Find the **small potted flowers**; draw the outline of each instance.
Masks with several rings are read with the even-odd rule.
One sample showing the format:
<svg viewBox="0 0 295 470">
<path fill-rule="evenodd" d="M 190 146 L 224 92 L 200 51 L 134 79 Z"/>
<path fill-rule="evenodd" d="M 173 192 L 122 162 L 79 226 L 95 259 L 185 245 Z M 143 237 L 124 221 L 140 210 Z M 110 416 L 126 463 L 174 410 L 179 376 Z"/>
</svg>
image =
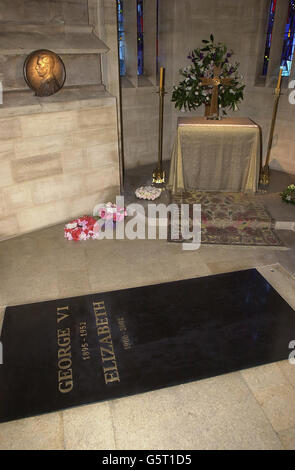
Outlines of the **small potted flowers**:
<svg viewBox="0 0 295 470">
<path fill-rule="evenodd" d="M 295 184 L 292 184 L 288 186 L 285 191 L 284 191 L 280 194 L 284 202 L 295 204 Z"/>
</svg>

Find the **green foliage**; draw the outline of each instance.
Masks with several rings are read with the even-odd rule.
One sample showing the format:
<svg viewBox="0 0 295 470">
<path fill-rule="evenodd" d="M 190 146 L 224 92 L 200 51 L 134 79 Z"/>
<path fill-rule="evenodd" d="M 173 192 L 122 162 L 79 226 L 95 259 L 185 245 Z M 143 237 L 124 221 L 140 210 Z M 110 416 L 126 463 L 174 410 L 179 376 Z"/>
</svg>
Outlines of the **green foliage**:
<svg viewBox="0 0 295 470">
<path fill-rule="evenodd" d="M 214 35 L 210 34 L 210 40 L 202 40 L 204 46 L 193 50 L 188 57 L 192 64 L 180 70 L 180 73 L 183 77 L 178 86 L 174 86 L 172 96 L 172 102 L 175 102 L 175 107 L 180 110 L 190 111 L 196 109 L 202 105 L 210 104 L 213 87 L 209 86 L 204 86 L 200 80 L 202 78 L 212 78 L 214 75 L 214 66 L 220 67 L 220 79 L 231 79 L 231 84 L 219 84 L 219 92 L 218 103 L 224 114 L 226 114 L 226 109 L 234 110 L 238 109 L 238 103 L 243 100 L 244 94 L 243 94 L 245 86 L 241 81 L 242 77 L 239 75 L 238 70 L 240 64 L 236 62 L 231 64 L 229 60 L 233 56 L 233 51 L 228 51 L 227 47 L 222 43 L 214 43 Z"/>
<path fill-rule="evenodd" d="M 295 185 L 293 184 L 292 184 L 288 186 L 285 191 L 280 194 L 284 202 L 291 203 L 295 204 Z"/>
</svg>

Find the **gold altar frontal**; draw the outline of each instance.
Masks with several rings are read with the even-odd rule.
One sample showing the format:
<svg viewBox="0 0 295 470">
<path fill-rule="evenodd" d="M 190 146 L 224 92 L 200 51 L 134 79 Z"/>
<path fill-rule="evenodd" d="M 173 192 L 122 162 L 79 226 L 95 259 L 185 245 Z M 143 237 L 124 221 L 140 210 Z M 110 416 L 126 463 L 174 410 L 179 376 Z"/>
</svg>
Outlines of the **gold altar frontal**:
<svg viewBox="0 0 295 470">
<path fill-rule="evenodd" d="M 259 126 L 247 118 L 225 118 L 221 120 L 212 121 L 202 117 L 183 117 L 178 119 L 177 136 L 174 144 L 171 161 L 168 187 L 174 192 L 190 189 L 213 191 L 256 192 L 258 188 L 259 176 L 261 161 L 261 135 Z"/>
</svg>

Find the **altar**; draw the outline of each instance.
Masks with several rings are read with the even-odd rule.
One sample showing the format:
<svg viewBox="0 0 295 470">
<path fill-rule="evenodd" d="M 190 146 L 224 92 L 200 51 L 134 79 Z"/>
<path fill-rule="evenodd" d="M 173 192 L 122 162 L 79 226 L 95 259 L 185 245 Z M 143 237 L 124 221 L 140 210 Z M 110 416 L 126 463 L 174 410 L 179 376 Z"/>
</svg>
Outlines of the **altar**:
<svg viewBox="0 0 295 470">
<path fill-rule="evenodd" d="M 221 120 L 208 120 L 203 117 L 178 117 L 177 134 L 172 153 L 168 186 L 173 192 L 189 189 L 236 192 L 256 192 L 258 188 L 259 175 L 261 163 L 261 135 L 259 126 L 248 118 L 225 118 Z"/>
</svg>

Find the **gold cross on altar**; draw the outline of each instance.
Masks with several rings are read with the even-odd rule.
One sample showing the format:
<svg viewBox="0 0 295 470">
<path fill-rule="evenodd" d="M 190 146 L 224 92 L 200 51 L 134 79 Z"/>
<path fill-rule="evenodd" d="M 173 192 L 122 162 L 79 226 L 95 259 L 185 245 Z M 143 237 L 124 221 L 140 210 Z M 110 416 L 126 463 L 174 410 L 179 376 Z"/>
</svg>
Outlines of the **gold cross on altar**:
<svg viewBox="0 0 295 470">
<path fill-rule="evenodd" d="M 218 100 L 218 86 L 221 85 L 229 85 L 232 83 L 232 79 L 228 78 L 220 78 L 221 72 L 221 67 L 214 66 L 214 76 L 211 78 L 201 78 L 202 85 L 206 86 L 210 86 L 213 87 L 213 90 L 211 98 L 209 115 L 218 115 L 219 113 Z"/>
</svg>

